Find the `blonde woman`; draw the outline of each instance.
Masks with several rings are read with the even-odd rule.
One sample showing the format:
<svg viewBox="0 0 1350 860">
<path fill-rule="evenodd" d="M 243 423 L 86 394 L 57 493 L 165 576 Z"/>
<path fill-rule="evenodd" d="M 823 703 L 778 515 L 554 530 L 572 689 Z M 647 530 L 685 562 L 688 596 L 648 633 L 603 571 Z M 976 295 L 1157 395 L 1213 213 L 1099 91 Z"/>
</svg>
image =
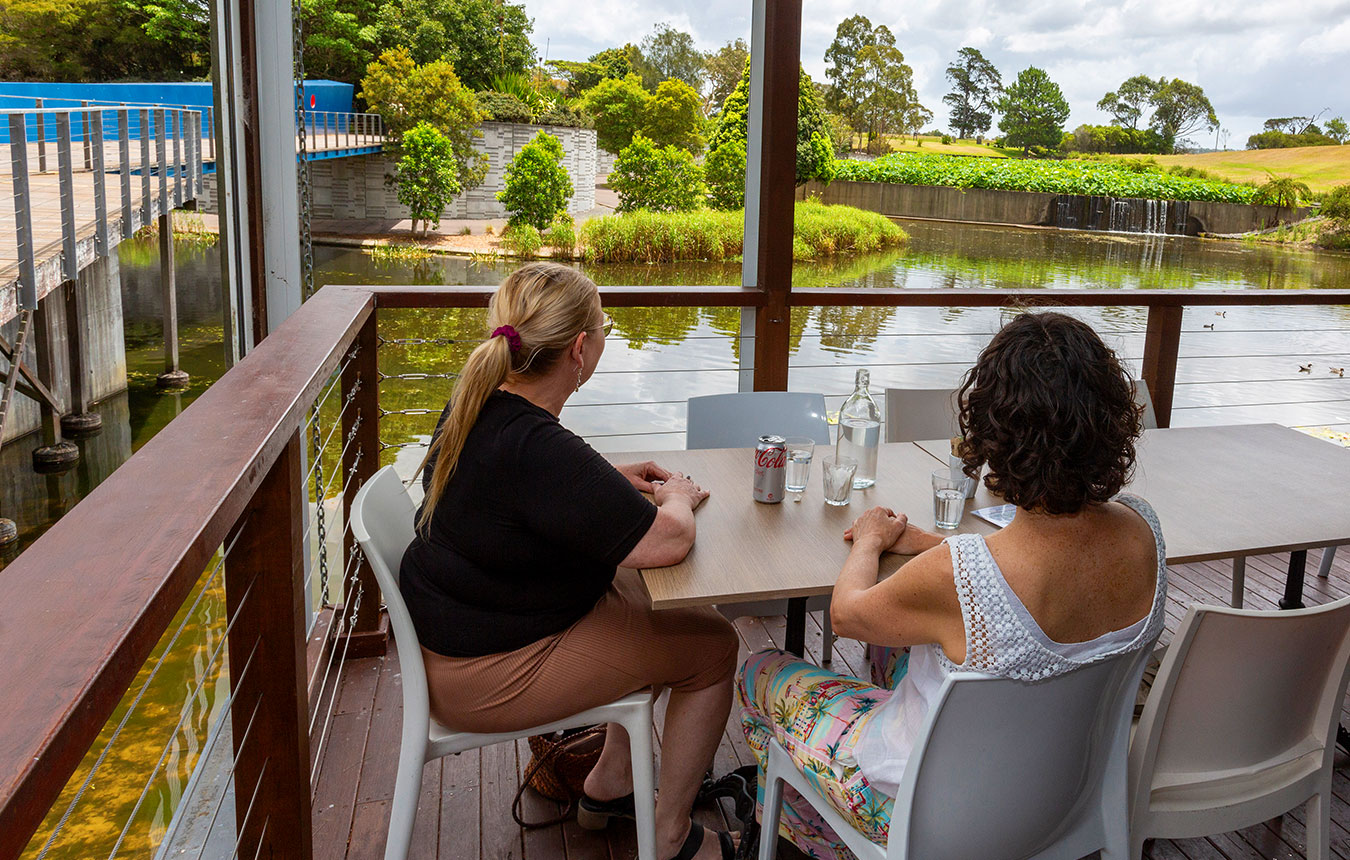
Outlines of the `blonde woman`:
<svg viewBox="0 0 1350 860">
<path fill-rule="evenodd" d="M 572 268 L 535 262 L 510 274 L 489 303 L 488 338 L 468 357 L 424 463 L 425 501 L 417 516 L 417 535 L 402 559 L 400 585 L 423 648 L 433 715 L 450 728 L 478 732 L 508 731 L 543 724 L 651 686 L 669 687 L 656 818 L 658 856 L 682 860 L 730 858 L 730 834 L 707 832 L 689 819 L 693 801 L 729 716 L 737 649 L 735 629 L 711 609 L 653 610 L 632 568 L 664 566 L 683 560 L 695 541 L 695 510 L 708 494 L 688 478 L 651 462 L 614 466 L 558 421 L 567 399 L 589 379 L 601 358 L 610 326 L 594 283 Z M 592 821 L 634 817 L 629 741 L 622 727 L 610 724 L 603 755 L 586 780 L 583 807 Z"/>
</svg>

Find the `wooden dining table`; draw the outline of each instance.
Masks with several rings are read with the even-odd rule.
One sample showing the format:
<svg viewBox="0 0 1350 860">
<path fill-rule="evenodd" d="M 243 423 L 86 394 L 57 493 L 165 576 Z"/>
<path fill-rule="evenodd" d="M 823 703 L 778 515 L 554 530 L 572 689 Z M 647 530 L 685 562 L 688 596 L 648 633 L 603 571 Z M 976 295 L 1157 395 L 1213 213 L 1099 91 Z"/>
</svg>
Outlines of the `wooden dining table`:
<svg viewBox="0 0 1350 860">
<path fill-rule="evenodd" d="M 607 454 L 613 462 L 649 460 L 689 475 L 711 494 L 697 512 L 697 539 L 689 555 L 677 565 L 639 570 L 655 609 L 787 599 L 787 650 L 803 653 L 807 597 L 829 593 L 850 549 L 843 532 L 868 507 L 885 504 L 925 528 L 934 528 L 931 473 L 947 465 L 949 440 L 881 444 L 875 486 L 853 492 L 848 506 L 827 506 L 823 500 L 819 459 L 829 449 L 818 445 L 806 492 L 776 505 L 752 501 L 753 449 L 708 449 Z M 1147 499 L 1159 514 L 1170 564 L 1280 552 L 1291 552 L 1283 608 L 1301 608 L 1307 549 L 1350 543 L 1350 450 L 1274 423 L 1147 430 L 1138 442 L 1135 470 L 1126 490 Z M 992 534 L 998 528 L 973 515 L 973 510 L 1003 503 L 981 484 L 954 533 Z M 881 558 L 882 575 L 890 575 L 911 558 L 887 553 Z"/>
</svg>

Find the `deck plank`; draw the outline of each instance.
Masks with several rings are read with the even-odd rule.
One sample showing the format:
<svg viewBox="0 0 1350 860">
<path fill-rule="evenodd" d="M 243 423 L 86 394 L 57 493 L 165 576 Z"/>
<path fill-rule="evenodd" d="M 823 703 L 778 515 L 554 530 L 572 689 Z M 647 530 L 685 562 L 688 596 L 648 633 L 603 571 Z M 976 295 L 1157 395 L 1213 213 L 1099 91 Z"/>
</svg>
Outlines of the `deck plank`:
<svg viewBox="0 0 1350 860">
<path fill-rule="evenodd" d="M 510 818 L 510 805 L 529 753 L 523 740 L 432 762 L 424 771 L 412 857 L 453 860 L 631 860 L 637 855 L 633 825 L 620 822 L 599 833 L 584 830 L 572 822 L 523 833 Z M 318 788 L 315 799 L 315 856 L 367 860 L 382 854 L 401 726 L 401 680 L 393 650 L 388 657 L 349 662 L 342 675 L 327 748 L 316 765 Z M 1201 839 L 1157 840 L 1149 844 L 1144 856 L 1156 860 L 1259 860 L 1303 857 L 1306 819 L 1302 806 L 1285 816 L 1242 830 Z M 1164 638 L 1169 639 L 1190 603 L 1227 604 L 1231 591 L 1229 562 L 1215 561 L 1173 567 Z M 1288 560 L 1288 553 L 1248 558 L 1245 603 L 1248 608 L 1273 609 L 1282 595 Z M 1342 596 L 1350 589 L 1350 551 L 1340 552 L 1326 581 L 1315 576 L 1320 553 L 1310 553 L 1304 600 L 1311 607 Z M 1350 859 L 1350 759 L 1342 757 L 1333 784 L 1332 857 Z M 742 642 L 742 655 L 782 645 L 785 617 L 739 618 L 735 625 Z M 716 753 L 714 771 L 720 774 L 753 760 L 740 728 L 739 704 L 734 704 Z M 833 670 L 865 678 L 868 672 L 862 643 L 840 638 L 835 642 Z M 806 649 L 808 659 L 818 660 L 822 643 L 821 614 L 808 614 Z M 696 817 L 708 826 L 727 827 L 730 809 L 697 809 Z M 541 816 L 558 805 L 526 793 L 526 815 Z M 804 855 L 780 841 L 780 860 L 800 860 Z M 659 740 L 665 705 L 658 703 L 655 735 Z M 1343 709 L 1345 722 L 1350 725 L 1350 696 Z"/>
</svg>

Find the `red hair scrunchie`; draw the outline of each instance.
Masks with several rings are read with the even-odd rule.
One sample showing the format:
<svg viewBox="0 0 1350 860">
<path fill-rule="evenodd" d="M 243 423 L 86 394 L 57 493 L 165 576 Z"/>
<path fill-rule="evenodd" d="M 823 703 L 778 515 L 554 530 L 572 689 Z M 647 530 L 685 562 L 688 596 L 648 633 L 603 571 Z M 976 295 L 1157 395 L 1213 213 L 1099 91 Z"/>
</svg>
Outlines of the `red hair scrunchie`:
<svg viewBox="0 0 1350 860">
<path fill-rule="evenodd" d="M 512 353 L 518 352 L 522 347 L 522 343 L 521 338 L 517 331 L 510 325 L 503 325 L 493 331 L 491 337 L 506 336 L 509 348 Z"/>
</svg>

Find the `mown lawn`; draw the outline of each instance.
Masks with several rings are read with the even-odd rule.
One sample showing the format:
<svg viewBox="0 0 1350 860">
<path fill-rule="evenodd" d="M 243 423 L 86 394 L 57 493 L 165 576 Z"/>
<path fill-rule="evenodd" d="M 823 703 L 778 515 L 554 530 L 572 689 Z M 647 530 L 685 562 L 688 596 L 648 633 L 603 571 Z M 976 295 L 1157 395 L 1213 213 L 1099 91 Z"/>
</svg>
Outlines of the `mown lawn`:
<svg viewBox="0 0 1350 860">
<path fill-rule="evenodd" d="M 1255 181 L 1259 184 L 1268 180 L 1267 172 L 1280 176 L 1291 176 L 1307 184 L 1314 192 L 1324 192 L 1338 185 L 1350 183 L 1350 145 L 1261 150 L 1244 150 L 1184 155 L 1152 156 L 1162 165 L 1174 164 L 1200 168 L 1233 182 Z M 1139 156 L 1121 156 L 1126 159 Z"/>
<path fill-rule="evenodd" d="M 996 148 L 988 144 L 978 144 L 973 140 L 954 140 L 949 144 L 943 144 L 940 137 L 930 136 L 919 136 L 924 145 L 918 146 L 913 136 L 887 135 L 888 152 L 915 152 L 923 154 L 933 154 L 975 156 L 1002 158 L 1020 155 L 1020 150 Z M 861 151 L 866 145 L 866 135 L 860 135 L 855 140 L 855 144 Z"/>
</svg>

